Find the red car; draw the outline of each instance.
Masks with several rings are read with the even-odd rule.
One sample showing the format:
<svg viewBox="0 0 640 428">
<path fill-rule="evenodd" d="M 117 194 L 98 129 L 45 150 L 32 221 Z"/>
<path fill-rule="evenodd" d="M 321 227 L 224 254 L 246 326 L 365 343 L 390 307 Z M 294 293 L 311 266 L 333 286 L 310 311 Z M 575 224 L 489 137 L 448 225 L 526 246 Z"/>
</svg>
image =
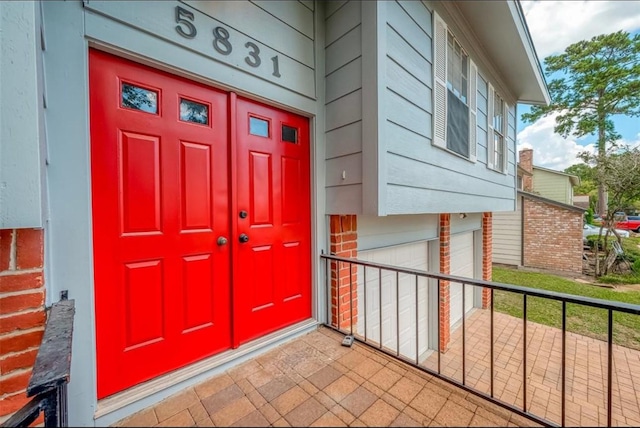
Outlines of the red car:
<svg viewBox="0 0 640 428">
<path fill-rule="evenodd" d="M 640 234 L 640 216 L 625 216 L 622 220 L 618 221 L 615 226 L 617 229 L 630 230 Z"/>
</svg>

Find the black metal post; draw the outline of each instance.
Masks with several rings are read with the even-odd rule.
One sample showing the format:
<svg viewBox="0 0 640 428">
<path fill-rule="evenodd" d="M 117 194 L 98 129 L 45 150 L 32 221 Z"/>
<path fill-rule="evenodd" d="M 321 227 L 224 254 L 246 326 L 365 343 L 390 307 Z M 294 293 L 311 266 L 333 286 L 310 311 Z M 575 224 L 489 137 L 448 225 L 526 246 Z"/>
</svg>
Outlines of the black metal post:
<svg viewBox="0 0 640 428">
<path fill-rule="evenodd" d="M 562 351 L 561 374 L 561 426 L 564 427 L 566 423 L 566 302 L 562 301 Z"/>
<path fill-rule="evenodd" d="M 527 385 L 526 381 L 527 371 L 527 349 L 526 345 L 527 333 L 527 294 L 523 294 L 523 409 L 526 413 L 527 409 Z"/>
<path fill-rule="evenodd" d="M 465 283 L 462 283 L 462 382 L 464 386 L 466 383 L 466 334 L 465 311 L 466 307 L 465 300 L 466 294 Z"/>
</svg>

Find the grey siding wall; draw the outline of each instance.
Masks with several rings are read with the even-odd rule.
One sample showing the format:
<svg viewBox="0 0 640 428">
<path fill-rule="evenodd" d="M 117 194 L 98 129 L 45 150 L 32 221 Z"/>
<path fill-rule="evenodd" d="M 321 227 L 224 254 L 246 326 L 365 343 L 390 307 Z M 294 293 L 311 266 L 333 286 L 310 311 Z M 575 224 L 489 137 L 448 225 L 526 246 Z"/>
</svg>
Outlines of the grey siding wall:
<svg viewBox="0 0 640 428">
<path fill-rule="evenodd" d="M 493 234 L 492 243 L 493 247 L 492 260 L 494 263 L 498 263 L 517 266 L 522 264 L 522 225 L 521 198 L 518 198 L 517 211 L 509 212 L 497 212 L 493 214 Z"/>
<path fill-rule="evenodd" d="M 345 213 L 361 213 L 362 207 L 362 50 L 361 2 L 356 0 L 325 2 L 325 49 L 326 61 L 325 66 L 326 140 L 326 214 Z"/>
<path fill-rule="evenodd" d="M 45 192 L 41 171 L 44 166 L 44 122 L 42 116 L 41 53 L 39 40 L 40 26 L 40 4 L 35 2 L 0 2 L 0 89 L 0 229 L 11 228 L 42 227 L 43 223 Z"/>
<path fill-rule="evenodd" d="M 138 2 L 88 0 L 85 7 L 85 34 L 89 39 L 107 43 L 163 63 L 172 68 L 208 78 L 226 88 L 257 95 L 288 105 L 295 105 L 316 99 L 314 10 L 301 2 L 237 1 L 229 2 L 189 1 Z"/>
<path fill-rule="evenodd" d="M 379 214 L 392 214 L 500 211 L 513 210 L 515 203 L 515 138 L 510 138 L 508 142 L 508 166 L 506 174 L 487 169 L 487 109 L 477 115 L 477 162 L 472 162 L 446 150 L 433 146 L 432 114 L 432 76 L 434 61 L 432 49 L 433 37 L 431 3 L 399 0 L 385 3 L 384 15 L 386 20 L 385 33 L 378 37 L 386 37 L 384 47 L 386 70 L 382 73 L 384 92 L 380 92 L 380 120 L 385 121 L 384 140 L 380 141 L 380 154 L 385 158 L 378 163 L 385 167 L 380 173 L 385 186 L 384 205 L 379 208 Z M 479 77 L 477 86 L 477 104 L 486 103 L 487 95 L 487 78 L 482 85 Z M 464 46 L 478 67 L 478 76 L 489 75 L 483 71 L 479 57 L 469 46 Z M 452 32 L 457 35 L 463 31 L 454 27 L 446 14 L 440 14 L 448 23 Z"/>
<path fill-rule="evenodd" d="M 433 214 L 429 215 L 404 215 L 380 217 L 366 216 L 358 216 L 358 250 L 361 251 L 425 240 L 437 239 L 439 235 L 439 219 L 438 215 Z"/>
</svg>

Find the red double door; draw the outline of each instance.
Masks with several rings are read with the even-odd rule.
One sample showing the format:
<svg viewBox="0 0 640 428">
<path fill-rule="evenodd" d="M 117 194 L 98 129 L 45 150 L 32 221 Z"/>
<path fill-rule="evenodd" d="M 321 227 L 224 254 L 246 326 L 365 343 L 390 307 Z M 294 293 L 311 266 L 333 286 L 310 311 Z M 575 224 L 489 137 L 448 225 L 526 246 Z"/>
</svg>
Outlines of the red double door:
<svg viewBox="0 0 640 428">
<path fill-rule="evenodd" d="M 311 316 L 309 124 L 307 119 L 91 49 L 89 59 L 94 266 L 98 391 L 101 398 L 305 319 Z"/>
</svg>

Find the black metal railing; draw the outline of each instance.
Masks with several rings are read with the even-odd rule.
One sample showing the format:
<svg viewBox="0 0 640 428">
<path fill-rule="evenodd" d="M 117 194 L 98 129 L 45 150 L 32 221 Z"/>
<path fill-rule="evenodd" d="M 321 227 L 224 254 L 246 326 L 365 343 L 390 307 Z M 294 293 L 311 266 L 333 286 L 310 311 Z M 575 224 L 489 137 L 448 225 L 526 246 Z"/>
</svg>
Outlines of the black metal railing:
<svg viewBox="0 0 640 428">
<path fill-rule="evenodd" d="M 21 427 L 28 426 L 44 412 L 44 427 L 68 427 L 67 416 L 67 385 L 70 379 L 71 349 L 73 326 L 73 320 L 75 311 L 74 300 L 62 300 L 53 304 L 49 309 L 42 342 L 38 351 L 26 393 L 32 399 L 0 426 L 5 427 Z"/>
<path fill-rule="evenodd" d="M 506 284 L 442 274 L 366 261 L 322 254 L 325 263 L 328 299 L 328 315 L 326 326 L 333 329 L 353 336 L 358 342 L 371 346 L 416 368 L 448 382 L 535 422 L 547 426 L 559 426 L 558 423 L 546 419 L 544 415 L 534 414 L 527 406 L 528 399 L 527 394 L 527 297 L 534 297 L 561 302 L 561 330 L 562 334 L 560 388 L 561 409 L 560 426 L 566 426 L 567 338 L 567 304 L 576 304 L 606 310 L 608 317 L 607 340 L 606 419 L 607 426 L 612 426 L 613 335 L 613 311 L 629 314 L 640 315 L 640 305 L 598 299 Z M 494 393 L 495 364 L 494 341 L 494 290 L 519 294 L 523 296 L 522 318 L 523 322 L 522 385 L 522 406 L 499 400 Z M 467 286 L 482 287 L 489 290 L 490 296 L 489 312 L 490 316 L 489 329 L 490 352 L 489 356 L 490 384 L 488 393 L 470 386 L 467 380 L 465 363 L 467 358 L 466 339 L 465 330 L 466 326 L 465 293 Z M 441 358 L 443 351 L 441 345 L 441 281 L 462 284 L 462 381 L 442 373 Z M 382 335 L 383 312 L 381 307 L 376 308 L 378 312 L 379 334 L 378 338 L 371 338 L 367 329 L 368 312 L 367 297 L 367 268 L 377 270 L 377 302 L 382 303 L 383 272 L 395 273 L 396 331 L 395 349 L 384 342 Z M 437 352 L 437 369 L 427 367 L 419 360 L 418 283 L 419 278 L 427 278 L 426 288 L 432 288 L 433 296 L 437 295 L 437 338 L 435 346 L 431 341 L 430 352 Z M 415 295 L 415 330 L 412 334 L 416 336 L 416 353 L 410 357 L 400 351 L 399 295 L 401 274 L 416 277 L 412 288 Z M 349 311 L 351 318 L 348 328 L 341 328 L 337 312 L 332 320 L 332 298 L 331 281 L 339 281 L 340 269 L 347 266 L 349 279 L 341 278 L 348 284 L 354 284 L 354 272 L 357 277 L 356 282 L 363 285 L 363 305 L 357 309 L 357 319 L 354 324 L 353 285 L 349 285 Z M 356 325 L 362 319 L 363 326 Z M 337 293 L 335 302 L 340 301 Z M 337 319 L 337 325 L 334 325 L 333 319 Z"/>
</svg>

